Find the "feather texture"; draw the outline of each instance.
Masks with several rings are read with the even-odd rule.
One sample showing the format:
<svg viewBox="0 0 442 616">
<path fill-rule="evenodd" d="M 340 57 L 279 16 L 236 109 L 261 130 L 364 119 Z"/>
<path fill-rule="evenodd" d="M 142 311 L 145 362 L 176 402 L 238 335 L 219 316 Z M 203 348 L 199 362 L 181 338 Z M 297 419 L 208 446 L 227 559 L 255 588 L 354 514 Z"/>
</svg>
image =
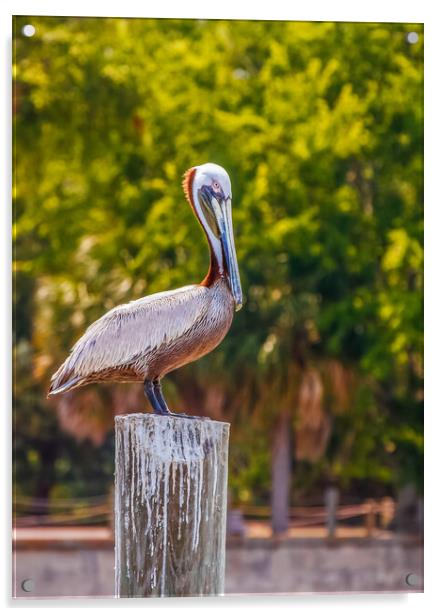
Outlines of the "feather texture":
<svg viewBox="0 0 442 616">
<path fill-rule="evenodd" d="M 198 358 L 213 349 L 229 330 L 234 310 L 232 296 L 223 279 L 211 288 L 199 285 L 186 286 L 176 290 L 154 294 L 112 309 L 91 325 L 73 347 L 69 356 L 52 378 L 49 394 L 61 393 L 87 383 L 106 380 L 137 381 L 161 376 L 178 366 Z"/>
</svg>

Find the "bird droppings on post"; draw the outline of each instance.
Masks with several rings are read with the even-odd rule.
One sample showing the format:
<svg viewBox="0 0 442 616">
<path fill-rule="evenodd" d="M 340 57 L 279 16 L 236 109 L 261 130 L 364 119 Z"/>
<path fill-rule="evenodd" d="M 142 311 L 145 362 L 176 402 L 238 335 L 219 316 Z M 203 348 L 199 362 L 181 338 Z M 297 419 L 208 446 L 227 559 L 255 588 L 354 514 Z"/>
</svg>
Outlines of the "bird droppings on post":
<svg viewBox="0 0 442 616">
<path fill-rule="evenodd" d="M 116 485 L 115 494 L 116 596 L 180 596 L 222 594 L 224 578 L 228 435 L 229 424 L 205 420 L 188 420 L 175 417 L 165 417 L 138 413 L 116 417 Z"/>
</svg>

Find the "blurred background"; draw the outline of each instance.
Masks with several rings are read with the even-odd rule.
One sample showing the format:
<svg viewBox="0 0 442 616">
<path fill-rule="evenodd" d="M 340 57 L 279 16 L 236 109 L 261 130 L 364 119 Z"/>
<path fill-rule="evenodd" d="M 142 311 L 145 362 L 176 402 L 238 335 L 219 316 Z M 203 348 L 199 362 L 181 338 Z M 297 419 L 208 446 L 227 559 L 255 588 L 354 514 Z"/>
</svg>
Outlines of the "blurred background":
<svg viewBox="0 0 442 616">
<path fill-rule="evenodd" d="M 226 167 L 232 180 L 234 229 L 245 303 L 220 347 L 206 357 L 166 377 L 163 388 L 172 408 L 231 422 L 226 592 L 278 592 L 320 590 L 407 590 L 422 589 L 423 449 L 423 26 L 416 24 L 322 23 L 32 17 L 14 17 L 13 64 L 14 200 L 14 495 L 16 594 L 29 594 L 22 582 L 31 579 L 33 595 L 113 594 L 112 492 L 114 465 L 113 419 L 116 414 L 147 409 L 141 385 L 92 386 L 49 400 L 45 397 L 50 377 L 89 324 L 115 305 L 155 292 L 201 281 L 208 268 L 208 246 L 180 187 L 184 170 L 210 160 Z"/>
</svg>

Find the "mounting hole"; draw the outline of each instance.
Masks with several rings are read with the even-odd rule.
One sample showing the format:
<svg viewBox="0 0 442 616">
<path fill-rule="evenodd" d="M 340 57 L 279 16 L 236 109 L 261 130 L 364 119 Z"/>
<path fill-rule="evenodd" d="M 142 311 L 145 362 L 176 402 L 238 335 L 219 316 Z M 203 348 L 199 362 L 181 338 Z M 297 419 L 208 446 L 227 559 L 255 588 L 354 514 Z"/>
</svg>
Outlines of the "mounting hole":
<svg viewBox="0 0 442 616">
<path fill-rule="evenodd" d="M 26 592 L 32 592 L 34 588 L 34 581 L 31 579 L 26 579 L 22 581 L 21 588 Z"/>
<path fill-rule="evenodd" d="M 22 29 L 23 36 L 30 37 L 34 36 L 34 35 L 36 31 L 35 27 L 31 24 L 26 24 Z"/>
<path fill-rule="evenodd" d="M 409 573 L 408 575 L 407 573 L 405 580 L 407 585 L 411 587 L 414 587 L 419 586 L 420 580 L 420 576 L 414 573 Z"/>
<path fill-rule="evenodd" d="M 409 32 L 407 35 L 407 42 L 411 44 L 414 44 L 418 42 L 419 38 L 419 37 L 418 33 L 414 32 Z"/>
</svg>

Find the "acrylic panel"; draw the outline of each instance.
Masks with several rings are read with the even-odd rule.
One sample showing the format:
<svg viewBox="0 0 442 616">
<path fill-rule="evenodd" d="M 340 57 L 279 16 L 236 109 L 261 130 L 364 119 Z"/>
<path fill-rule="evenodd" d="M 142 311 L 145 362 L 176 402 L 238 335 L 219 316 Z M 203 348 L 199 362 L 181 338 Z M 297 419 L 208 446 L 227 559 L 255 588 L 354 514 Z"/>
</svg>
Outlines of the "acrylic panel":
<svg viewBox="0 0 442 616">
<path fill-rule="evenodd" d="M 423 24 L 18 16 L 13 19 L 13 220 L 14 224 L 13 597 L 130 597 L 327 592 L 421 592 L 423 588 Z"/>
</svg>

